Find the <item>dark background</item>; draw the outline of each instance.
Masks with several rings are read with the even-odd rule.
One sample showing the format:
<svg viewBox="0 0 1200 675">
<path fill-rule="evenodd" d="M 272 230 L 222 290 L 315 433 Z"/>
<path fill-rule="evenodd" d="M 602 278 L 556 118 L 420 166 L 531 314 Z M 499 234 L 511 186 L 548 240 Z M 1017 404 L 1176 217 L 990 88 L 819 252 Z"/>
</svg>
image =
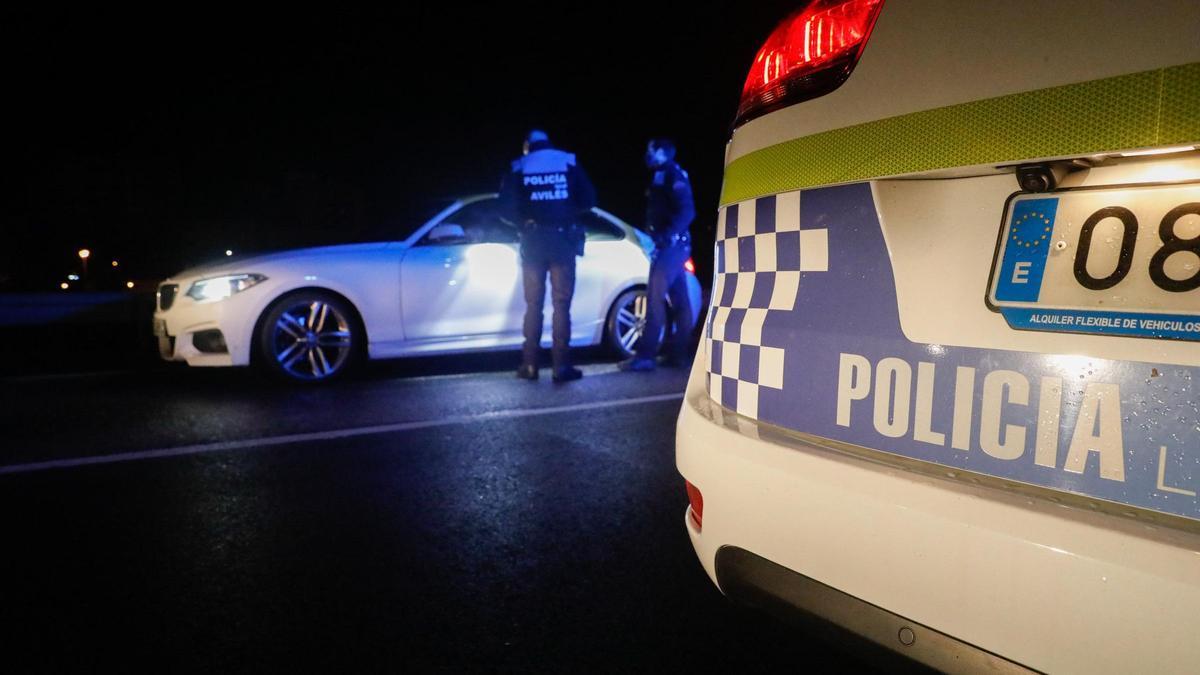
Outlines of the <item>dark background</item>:
<svg viewBox="0 0 1200 675">
<path fill-rule="evenodd" d="M 10 200 L 2 215 L 4 244 L 0 249 L 0 291 L 52 290 L 80 265 L 75 251 L 89 247 L 94 288 L 123 286 L 126 279 L 151 281 L 232 249 L 238 253 L 321 243 L 396 238 L 422 221 L 441 199 L 494 189 L 530 126 L 545 128 L 558 146 L 576 152 L 596 184 L 601 205 L 637 226 L 643 209 L 643 148 L 649 136 L 675 137 L 681 163 L 692 175 L 699 214 L 693 227 L 700 277 L 706 281 L 725 145 L 745 74 L 761 41 L 798 2 L 707 4 L 695 3 L 629 5 L 549 3 L 482 8 L 446 3 L 376 12 L 208 10 L 174 13 L 117 10 L 11 14 L 3 19 Z"/>
</svg>

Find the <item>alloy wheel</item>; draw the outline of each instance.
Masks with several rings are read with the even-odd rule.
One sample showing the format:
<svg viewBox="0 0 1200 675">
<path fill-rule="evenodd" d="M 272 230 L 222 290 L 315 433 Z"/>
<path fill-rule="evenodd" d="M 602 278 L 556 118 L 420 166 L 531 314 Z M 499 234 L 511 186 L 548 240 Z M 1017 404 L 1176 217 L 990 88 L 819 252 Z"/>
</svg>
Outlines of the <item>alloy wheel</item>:
<svg viewBox="0 0 1200 675">
<path fill-rule="evenodd" d="M 648 306 L 647 298 L 643 289 L 625 293 L 615 308 L 613 331 L 613 337 L 617 347 L 628 356 L 633 355 L 641 338 L 645 332 Z M 663 334 L 660 328 L 660 343 Z"/>
<path fill-rule="evenodd" d="M 340 372 L 350 359 L 353 347 L 352 323 L 342 310 L 322 299 L 313 299 L 291 305 L 279 314 L 273 325 L 270 341 L 272 356 L 281 370 L 293 378 L 304 380 L 323 380 Z"/>
</svg>

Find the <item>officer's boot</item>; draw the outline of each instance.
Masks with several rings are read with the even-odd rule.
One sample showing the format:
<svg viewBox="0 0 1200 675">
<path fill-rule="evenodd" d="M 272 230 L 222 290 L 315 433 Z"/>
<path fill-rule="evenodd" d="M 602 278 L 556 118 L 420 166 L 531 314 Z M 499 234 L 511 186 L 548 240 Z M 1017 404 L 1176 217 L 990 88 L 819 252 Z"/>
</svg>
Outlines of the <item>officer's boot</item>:
<svg viewBox="0 0 1200 675">
<path fill-rule="evenodd" d="M 552 358 L 554 366 L 552 380 L 557 383 L 566 382 L 580 379 L 583 375 L 582 371 L 572 366 L 570 362 L 568 349 L 565 345 L 560 347 L 556 345 L 552 350 Z"/>
</svg>

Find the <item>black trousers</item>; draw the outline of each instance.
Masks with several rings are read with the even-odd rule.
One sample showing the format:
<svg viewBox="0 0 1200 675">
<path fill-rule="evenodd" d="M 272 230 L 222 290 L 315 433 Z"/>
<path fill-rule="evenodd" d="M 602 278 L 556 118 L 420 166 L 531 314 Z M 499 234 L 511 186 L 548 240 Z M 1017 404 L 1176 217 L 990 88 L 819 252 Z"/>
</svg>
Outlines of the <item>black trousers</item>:
<svg viewBox="0 0 1200 675">
<path fill-rule="evenodd" d="M 523 327 L 524 342 L 522 360 L 523 365 L 537 366 L 544 319 L 543 309 L 545 296 L 547 274 L 550 278 L 553 313 L 552 326 L 552 358 L 554 369 L 570 367 L 569 346 L 571 332 L 570 309 L 575 283 L 575 255 L 562 256 L 531 256 L 522 258 L 524 293 L 526 308 Z"/>
<path fill-rule="evenodd" d="M 684 265 L 690 254 L 690 244 L 677 244 L 666 248 L 656 250 L 649 272 L 647 292 L 647 316 L 645 328 L 637 348 L 637 357 L 654 359 L 659 349 L 659 335 L 666 322 L 666 300 L 669 295 L 673 311 L 674 330 L 669 348 L 672 357 L 679 361 L 686 358 L 695 313 L 690 302 Z"/>
</svg>

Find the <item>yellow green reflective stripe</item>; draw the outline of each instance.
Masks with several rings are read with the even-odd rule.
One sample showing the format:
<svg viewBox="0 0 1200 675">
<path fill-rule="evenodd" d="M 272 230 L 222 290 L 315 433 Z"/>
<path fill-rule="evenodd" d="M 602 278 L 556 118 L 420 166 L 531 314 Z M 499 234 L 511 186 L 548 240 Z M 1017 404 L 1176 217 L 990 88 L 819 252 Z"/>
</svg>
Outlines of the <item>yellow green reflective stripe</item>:
<svg viewBox="0 0 1200 675">
<path fill-rule="evenodd" d="M 955 167 L 1016 162 L 1028 159 L 1067 156 L 1142 147 L 1200 142 L 1200 62 L 1186 65 L 1015 94 L 923 111 L 819 133 L 771 146 L 734 160 L 726 167 L 721 198 L 721 205 L 791 190 Z"/>
</svg>

